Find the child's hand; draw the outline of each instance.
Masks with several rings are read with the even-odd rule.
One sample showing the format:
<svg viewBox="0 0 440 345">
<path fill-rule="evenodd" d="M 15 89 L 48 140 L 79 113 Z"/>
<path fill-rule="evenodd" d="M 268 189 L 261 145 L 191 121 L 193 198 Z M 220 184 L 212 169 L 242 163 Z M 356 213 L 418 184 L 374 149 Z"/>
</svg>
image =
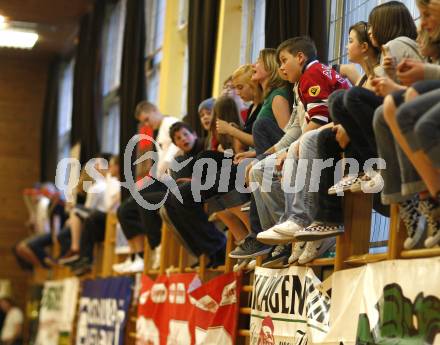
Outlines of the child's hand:
<svg viewBox="0 0 440 345">
<path fill-rule="evenodd" d="M 372 85 L 374 89 L 374 92 L 379 96 L 385 97 L 387 95 L 393 92 L 404 88 L 389 78 L 385 77 L 380 77 L 382 78 L 376 78 L 372 80 Z"/>
<path fill-rule="evenodd" d="M 216 123 L 216 130 L 218 134 L 230 134 L 230 131 L 232 127 L 230 124 L 223 120 L 217 120 Z"/>
<path fill-rule="evenodd" d="M 424 63 L 421 61 L 410 59 L 404 59 L 397 67 L 397 76 L 403 85 L 409 86 L 416 82 L 424 79 Z"/>
<path fill-rule="evenodd" d="M 385 70 L 394 71 L 395 71 L 397 66 L 397 61 L 395 57 L 388 55 L 383 57 L 382 66 Z"/>
<path fill-rule="evenodd" d="M 284 151 L 278 155 L 277 156 L 276 160 L 275 167 L 277 171 L 281 171 L 284 164 L 284 162 L 287 157 L 287 151 Z"/>
<path fill-rule="evenodd" d="M 333 127 L 333 131 L 335 132 L 335 138 L 341 148 L 344 149 L 347 147 L 350 141 L 350 139 L 343 126 L 339 124 Z"/>
<path fill-rule="evenodd" d="M 256 152 L 254 151 L 247 151 L 238 153 L 234 156 L 234 160 L 233 163 L 237 165 L 241 163 L 244 160 L 248 158 L 255 158 L 256 156 Z"/>
</svg>

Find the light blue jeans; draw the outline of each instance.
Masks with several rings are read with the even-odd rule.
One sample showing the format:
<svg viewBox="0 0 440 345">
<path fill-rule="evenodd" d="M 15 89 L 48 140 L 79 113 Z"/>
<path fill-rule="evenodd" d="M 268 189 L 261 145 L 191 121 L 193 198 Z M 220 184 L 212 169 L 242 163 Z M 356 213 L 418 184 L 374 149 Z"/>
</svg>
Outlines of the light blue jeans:
<svg viewBox="0 0 440 345">
<path fill-rule="evenodd" d="M 403 202 L 411 197 L 416 193 L 426 190 L 426 187 L 413 166 L 396 141 L 390 129 L 385 121 L 383 111 L 383 105 L 376 109 L 373 122 L 373 127 L 376 138 L 378 153 L 379 157 L 384 159 L 386 163 L 386 169 L 381 170 L 381 175 L 384 181 L 384 187 L 381 196 L 382 202 L 385 206 L 394 203 Z"/>
<path fill-rule="evenodd" d="M 437 168 L 440 168 L 440 88 L 423 94 L 412 101 L 404 104 L 398 108 L 396 119 L 403 134 L 412 150 L 416 151 L 423 150 L 429 157 Z"/>
<path fill-rule="evenodd" d="M 287 159 L 283 168 L 283 185 L 285 200 L 285 210 L 283 218 L 292 221 L 301 226 L 306 227 L 311 224 L 314 219 L 317 212 L 318 200 L 319 180 L 312 179 L 312 174 L 313 160 L 319 158 L 318 153 L 318 130 L 313 130 L 305 133 L 301 136 L 300 141 L 299 160 L 295 155 L 292 144 L 288 152 Z M 294 188 L 294 192 L 290 191 L 285 187 Z M 314 192 L 309 192 L 313 188 Z"/>
<path fill-rule="evenodd" d="M 294 143 L 289 147 L 288 154 L 283 169 L 283 182 L 273 175 L 276 156 L 271 155 L 254 165 L 251 171 L 250 178 L 251 181 L 257 183 L 258 187 L 253 193 L 257 208 L 259 217 L 263 230 L 266 230 L 277 223 L 287 220 L 291 220 L 301 226 L 305 227 L 311 224 L 317 211 L 318 199 L 318 186 L 315 186 L 316 192 L 309 192 L 310 184 L 319 184 L 319 180 L 317 181 L 311 178 L 312 165 L 313 159 L 318 158 L 318 131 L 314 130 L 306 133 L 301 137 L 301 143 L 299 160 L 295 155 L 294 150 Z M 292 190 L 286 190 L 285 186 Z"/>
<path fill-rule="evenodd" d="M 267 230 L 278 222 L 284 213 L 284 194 L 281 187 L 281 182 L 277 176 L 274 176 L 274 167 L 276 160 L 276 154 L 272 154 L 255 164 L 252 168 L 250 176 L 250 180 L 258 186 L 253 192 L 253 194 L 261 225 L 263 230 Z M 280 152 L 288 150 L 286 148 Z"/>
</svg>

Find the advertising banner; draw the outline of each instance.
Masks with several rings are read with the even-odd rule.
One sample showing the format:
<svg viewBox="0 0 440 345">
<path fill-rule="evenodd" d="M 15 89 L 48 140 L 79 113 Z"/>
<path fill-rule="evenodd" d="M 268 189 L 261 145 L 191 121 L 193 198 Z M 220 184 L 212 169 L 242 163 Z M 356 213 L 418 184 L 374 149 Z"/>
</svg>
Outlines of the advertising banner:
<svg viewBox="0 0 440 345">
<path fill-rule="evenodd" d="M 84 281 L 82 294 L 79 305 L 78 323 L 76 341 L 76 345 L 123 345 L 125 327 L 132 294 L 132 280 L 129 276 Z"/>
<path fill-rule="evenodd" d="M 440 344 L 440 258 L 427 259 L 400 260 L 386 261 L 367 265 L 360 268 L 336 272 L 333 277 L 332 286 L 331 328 L 323 344 L 336 344 L 379 345 Z"/>
<path fill-rule="evenodd" d="M 79 289 L 79 282 L 78 278 L 69 278 L 64 280 L 54 281 L 47 281 L 44 285 L 39 316 L 39 323 L 37 337 L 35 344 L 40 345 L 56 345 L 65 343 L 69 341 L 73 326 L 73 322 L 77 305 Z"/>
<path fill-rule="evenodd" d="M 141 294 L 139 299 L 137 329 L 137 345 L 164 345 L 171 344 L 176 345 L 209 344 L 233 344 L 236 337 L 237 320 L 238 316 L 239 280 L 234 273 L 219 276 L 203 285 L 196 274 L 177 274 L 160 276 L 154 281 L 147 277 L 143 277 Z"/>
<path fill-rule="evenodd" d="M 292 266 L 285 269 L 271 269 L 256 267 L 255 272 L 254 288 L 251 305 L 250 345 L 303 345 L 317 343 L 324 339 L 329 328 L 329 321 L 330 297 L 324 292 L 320 290 L 320 281 L 315 275 L 312 269 L 304 267 Z"/>
</svg>

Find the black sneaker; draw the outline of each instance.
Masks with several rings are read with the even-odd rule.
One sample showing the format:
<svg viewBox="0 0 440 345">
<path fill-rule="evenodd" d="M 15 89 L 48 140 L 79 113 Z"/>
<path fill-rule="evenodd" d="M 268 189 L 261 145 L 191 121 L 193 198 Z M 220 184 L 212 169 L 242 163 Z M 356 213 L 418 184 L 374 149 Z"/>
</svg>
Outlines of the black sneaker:
<svg viewBox="0 0 440 345">
<path fill-rule="evenodd" d="M 425 226 L 419 226 L 420 214 L 418 208 L 419 202 L 418 198 L 413 198 L 399 204 L 399 214 L 400 218 L 403 222 L 407 230 L 408 236 L 404 243 L 404 248 L 408 250 L 413 248 L 417 246 L 423 236 L 425 230 Z"/>
<path fill-rule="evenodd" d="M 288 245 L 279 245 L 274 248 L 269 256 L 263 260 L 262 265 L 262 267 L 268 268 L 283 267 L 283 262 L 288 260 L 291 254 L 292 245 L 290 244 L 286 244 Z"/>
<path fill-rule="evenodd" d="M 78 276 L 81 276 L 91 272 L 92 270 L 92 266 L 91 262 L 89 258 L 85 258 L 83 257 L 76 261 L 74 265 L 72 265 L 71 269 L 74 274 Z"/>
<path fill-rule="evenodd" d="M 68 252 L 61 257 L 57 259 L 58 264 L 62 265 L 66 265 L 71 264 L 76 261 L 80 258 L 80 254 L 78 250 L 72 251 L 74 250 L 69 249 Z"/>
<path fill-rule="evenodd" d="M 424 243 L 425 247 L 429 248 L 433 247 L 440 242 L 440 206 L 436 201 L 429 199 L 424 200 L 420 200 L 419 205 L 419 210 L 421 214 L 425 217 L 427 223 L 428 231 L 428 236 Z"/>
<path fill-rule="evenodd" d="M 261 255 L 267 254 L 271 251 L 272 247 L 264 244 L 258 241 L 253 237 L 248 236 L 245 240 L 244 243 L 234 249 L 229 255 L 229 257 L 239 259 L 254 258 Z"/>
</svg>

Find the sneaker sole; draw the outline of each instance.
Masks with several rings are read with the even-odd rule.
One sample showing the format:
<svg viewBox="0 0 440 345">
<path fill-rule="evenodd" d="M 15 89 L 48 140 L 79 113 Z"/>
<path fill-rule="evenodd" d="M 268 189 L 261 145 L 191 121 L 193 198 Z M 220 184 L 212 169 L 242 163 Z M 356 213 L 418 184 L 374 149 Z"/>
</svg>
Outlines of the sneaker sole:
<svg viewBox="0 0 440 345">
<path fill-rule="evenodd" d="M 336 244 L 336 239 L 332 240 L 334 241 L 329 241 L 324 245 L 323 245 L 317 253 L 315 257 L 311 258 L 308 258 L 307 261 L 300 261 L 300 258 L 298 261 L 299 264 L 303 265 L 308 263 L 312 261 L 321 256 Z"/>
<path fill-rule="evenodd" d="M 344 193 L 351 190 L 351 186 L 353 185 L 351 185 L 347 187 L 342 187 L 344 188 L 336 190 L 334 189 L 329 189 L 328 191 L 328 195 L 335 195 L 342 192 L 343 193 Z"/>
<path fill-rule="evenodd" d="M 334 231 L 330 231 L 323 233 L 312 233 L 314 232 L 308 233 L 299 233 L 295 235 L 295 240 L 298 241 L 313 241 L 341 235 L 345 232 L 344 231 L 336 230 Z"/>
<path fill-rule="evenodd" d="M 409 250 L 410 250 L 417 246 L 420 242 L 427 230 L 427 229 L 426 225 L 424 225 L 422 230 L 418 231 L 420 229 L 416 230 L 416 235 L 412 238 L 412 240 L 407 242 L 410 238 L 408 237 L 404 242 L 404 249 Z M 426 243 L 428 239 L 426 239 L 425 244 L 425 245 L 427 248 Z"/>
<path fill-rule="evenodd" d="M 286 237 L 282 238 L 278 237 L 277 238 L 271 237 L 261 237 L 257 236 L 257 240 L 262 243 L 270 245 L 286 244 L 295 240 L 295 238 L 291 237 Z"/>
<path fill-rule="evenodd" d="M 76 256 L 74 256 L 67 258 L 59 260 L 58 259 L 58 263 L 61 265 L 64 265 L 69 264 L 78 260 L 81 257 L 78 255 Z"/>
<path fill-rule="evenodd" d="M 261 250 L 258 252 L 252 254 L 240 255 L 230 253 L 229 256 L 230 258 L 237 259 L 251 259 L 256 257 L 259 256 L 267 254 L 271 251 L 272 248 L 266 248 L 268 249 Z"/>
<path fill-rule="evenodd" d="M 435 246 L 436 245 L 440 242 L 440 231 L 434 236 L 428 237 L 425 241 L 424 243 L 426 248 L 430 248 Z"/>
</svg>

